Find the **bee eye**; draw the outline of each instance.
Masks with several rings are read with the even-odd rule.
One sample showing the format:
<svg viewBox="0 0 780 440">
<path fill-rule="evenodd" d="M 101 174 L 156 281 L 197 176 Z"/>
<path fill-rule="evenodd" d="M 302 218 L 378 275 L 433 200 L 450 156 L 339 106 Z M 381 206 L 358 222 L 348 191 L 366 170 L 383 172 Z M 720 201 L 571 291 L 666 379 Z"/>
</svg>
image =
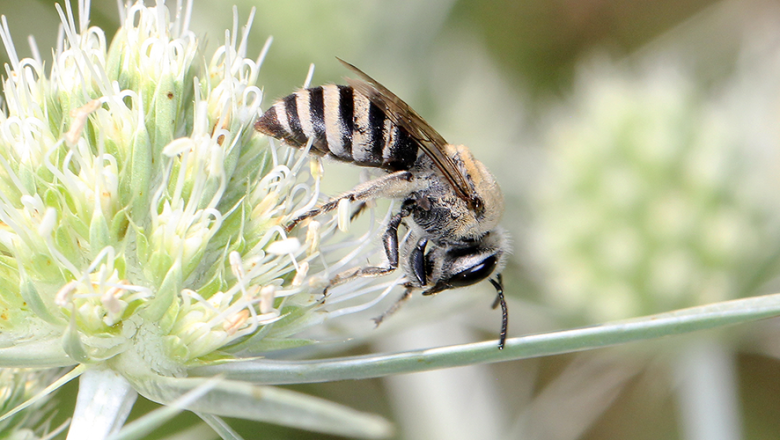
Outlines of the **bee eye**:
<svg viewBox="0 0 780 440">
<path fill-rule="evenodd" d="M 493 271 L 497 263 L 497 259 L 495 255 L 491 255 L 480 262 L 452 276 L 447 282 L 451 287 L 462 287 L 474 284 L 488 277 Z"/>
<path fill-rule="evenodd" d="M 416 247 L 411 253 L 411 267 L 414 273 L 417 282 L 422 286 L 426 285 L 427 274 L 426 273 L 425 250 L 428 240 L 425 237 L 418 242 Z"/>
</svg>

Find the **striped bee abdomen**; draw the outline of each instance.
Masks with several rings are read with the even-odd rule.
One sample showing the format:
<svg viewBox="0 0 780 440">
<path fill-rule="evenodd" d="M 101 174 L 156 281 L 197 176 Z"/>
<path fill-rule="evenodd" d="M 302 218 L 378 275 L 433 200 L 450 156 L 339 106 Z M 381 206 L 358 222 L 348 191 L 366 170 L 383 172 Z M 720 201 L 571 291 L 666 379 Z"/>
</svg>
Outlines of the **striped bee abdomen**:
<svg viewBox="0 0 780 440">
<path fill-rule="evenodd" d="M 419 146 L 404 129 L 393 123 L 380 108 L 370 102 L 368 98 L 354 91 L 353 87 L 338 85 L 327 85 L 301 90 L 278 101 L 261 116 L 255 124 L 255 130 L 281 140 L 293 147 L 302 147 L 312 138 L 312 152 L 363 166 L 379 167 L 391 171 L 410 169 L 416 161 Z"/>
</svg>

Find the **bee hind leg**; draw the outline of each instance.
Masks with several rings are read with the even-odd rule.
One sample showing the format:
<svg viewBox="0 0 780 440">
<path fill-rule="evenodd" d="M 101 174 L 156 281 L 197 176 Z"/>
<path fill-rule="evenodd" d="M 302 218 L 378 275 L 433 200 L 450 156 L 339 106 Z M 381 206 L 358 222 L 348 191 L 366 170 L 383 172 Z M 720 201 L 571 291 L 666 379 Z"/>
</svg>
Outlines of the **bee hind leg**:
<svg viewBox="0 0 780 440">
<path fill-rule="evenodd" d="M 294 227 L 302 221 L 331 211 L 338 207 L 340 200 L 348 200 L 351 202 L 363 202 L 383 197 L 390 198 L 395 198 L 402 197 L 410 192 L 409 184 L 413 178 L 413 174 L 405 170 L 394 172 L 358 185 L 350 191 L 330 200 L 321 206 L 313 209 L 297 217 L 287 224 L 285 228 L 287 232 L 291 231 Z"/>
</svg>

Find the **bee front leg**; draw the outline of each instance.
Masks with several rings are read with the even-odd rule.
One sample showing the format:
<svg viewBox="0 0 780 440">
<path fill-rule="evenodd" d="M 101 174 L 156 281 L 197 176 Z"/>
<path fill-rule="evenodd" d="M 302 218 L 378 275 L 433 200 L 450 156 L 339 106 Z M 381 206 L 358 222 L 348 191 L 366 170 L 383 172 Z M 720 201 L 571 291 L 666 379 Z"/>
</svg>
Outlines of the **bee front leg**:
<svg viewBox="0 0 780 440">
<path fill-rule="evenodd" d="M 352 202 L 362 202 L 379 198 L 401 198 L 411 192 L 410 183 L 413 179 L 413 174 L 408 170 L 399 171 L 362 183 L 350 191 L 330 200 L 321 206 L 313 209 L 292 220 L 285 228 L 287 232 L 291 231 L 294 227 L 302 221 L 333 210 L 338 207 L 339 202 L 346 199 Z"/>
<path fill-rule="evenodd" d="M 403 208 L 399 213 L 392 217 L 383 236 L 383 243 L 385 252 L 388 262 L 388 266 L 384 267 L 378 266 L 371 266 L 355 268 L 342 272 L 334 276 L 329 282 L 323 293 L 326 294 L 329 289 L 357 278 L 362 277 L 376 277 L 381 276 L 396 270 L 399 264 L 398 227 L 403 219 L 411 213 L 411 209 Z"/>
<path fill-rule="evenodd" d="M 489 280 L 492 285 L 496 288 L 497 296 L 492 306 L 493 310 L 500 305 L 502 312 L 502 324 L 500 332 L 498 348 L 499 350 L 503 350 L 506 341 L 508 324 L 508 315 L 507 306 L 503 290 L 503 280 L 501 274 L 497 274 L 496 280 L 492 279 Z"/>
</svg>

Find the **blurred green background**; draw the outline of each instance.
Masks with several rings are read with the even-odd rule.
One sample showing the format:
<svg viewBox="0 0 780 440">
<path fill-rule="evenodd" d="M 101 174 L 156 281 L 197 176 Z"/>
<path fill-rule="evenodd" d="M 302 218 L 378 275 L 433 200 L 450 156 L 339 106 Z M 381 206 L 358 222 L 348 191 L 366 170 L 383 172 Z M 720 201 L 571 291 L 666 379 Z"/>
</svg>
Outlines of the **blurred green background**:
<svg viewBox="0 0 780 440">
<path fill-rule="evenodd" d="M 275 38 L 260 75 L 267 105 L 302 85 L 310 63 L 317 65 L 312 84 L 339 82 L 346 73 L 335 55 L 357 65 L 406 100 L 450 141 L 468 145 L 501 182 L 507 202 L 504 225 L 514 235 L 513 252 L 504 274 L 510 305 L 510 337 L 649 314 L 775 290 L 778 243 L 777 155 L 780 151 L 780 3 L 767 1 L 492 0 L 368 1 L 257 0 L 236 2 L 239 23 L 245 23 L 251 7 L 257 8 L 248 53 L 256 55 L 269 35 Z M 387 417 L 397 423 L 399 439 L 775 439 L 780 437 L 780 371 L 777 321 L 722 332 L 656 341 L 609 350 L 373 380 L 292 387 Z M 348 349 L 350 354 L 462 343 L 496 337 L 501 317 L 489 308 L 493 293 L 487 284 L 433 298 L 418 298 L 379 330 L 373 343 Z M 25 35 L 34 35 L 44 58 L 50 60 L 59 21 L 51 2 L 0 0 L 0 14 L 6 15 L 20 56 L 29 56 Z M 228 2 L 195 0 L 190 28 L 214 48 L 234 16 Z M 244 438 L 283 439 L 320 439 L 333 437 L 234 420 Z M 333 195 L 357 183 L 359 169 L 327 162 L 324 187 Z M 119 25 L 115 1 L 94 1 L 91 21 L 111 35 Z M 197 420 L 188 413 L 154 438 L 161 438 Z M 75 397 L 75 383 L 62 391 L 62 417 Z M 154 406 L 138 404 L 133 417 Z"/>
</svg>

